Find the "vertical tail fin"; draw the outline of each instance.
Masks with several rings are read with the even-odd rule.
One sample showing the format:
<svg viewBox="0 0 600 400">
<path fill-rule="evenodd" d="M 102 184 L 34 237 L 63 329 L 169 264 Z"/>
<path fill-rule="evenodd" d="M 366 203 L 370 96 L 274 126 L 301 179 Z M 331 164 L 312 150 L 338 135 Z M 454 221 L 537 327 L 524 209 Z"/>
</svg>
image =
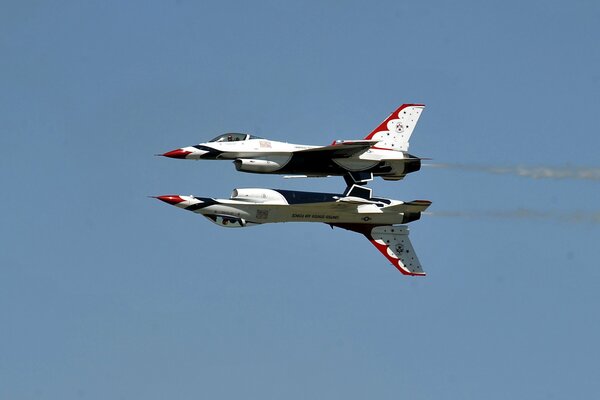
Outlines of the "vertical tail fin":
<svg viewBox="0 0 600 400">
<path fill-rule="evenodd" d="M 366 224 L 329 224 L 333 227 L 337 227 L 363 234 L 402 274 L 414 276 L 426 276 L 409 238 L 409 231 L 407 225 L 390 225 L 382 226 Z"/>
<path fill-rule="evenodd" d="M 370 237 L 367 236 L 375 247 L 403 274 L 415 276 L 424 276 L 426 275 L 415 252 L 409 237 L 409 233 L 408 228 L 403 224 L 398 226 L 379 226 L 372 229 Z"/>
<path fill-rule="evenodd" d="M 388 149 L 403 151 L 408 151 L 409 143 L 410 138 L 422 112 L 426 106 L 422 104 L 403 104 L 387 118 L 372 132 L 364 139 L 369 140 L 381 140 L 376 146 Z"/>
</svg>

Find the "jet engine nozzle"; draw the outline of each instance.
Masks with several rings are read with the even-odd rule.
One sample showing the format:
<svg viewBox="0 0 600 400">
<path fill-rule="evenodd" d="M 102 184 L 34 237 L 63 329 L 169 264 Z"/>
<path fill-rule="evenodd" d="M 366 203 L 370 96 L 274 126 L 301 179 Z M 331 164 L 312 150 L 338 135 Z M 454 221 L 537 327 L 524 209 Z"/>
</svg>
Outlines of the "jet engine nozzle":
<svg viewBox="0 0 600 400">
<path fill-rule="evenodd" d="M 421 215 L 421 212 L 406 212 L 403 214 L 403 218 L 401 223 L 404 224 L 415 221 L 420 219 Z"/>
<path fill-rule="evenodd" d="M 388 175 L 382 175 L 383 180 L 391 180 L 393 181 L 403 179 L 407 174 L 419 171 L 421 168 L 421 159 L 416 157 L 412 158 L 403 159 L 400 164 L 396 163 L 393 171 Z"/>
<path fill-rule="evenodd" d="M 404 173 L 406 174 L 419 171 L 421 168 L 421 159 L 417 158 L 412 158 L 407 160 L 406 159 L 404 166 Z"/>
</svg>

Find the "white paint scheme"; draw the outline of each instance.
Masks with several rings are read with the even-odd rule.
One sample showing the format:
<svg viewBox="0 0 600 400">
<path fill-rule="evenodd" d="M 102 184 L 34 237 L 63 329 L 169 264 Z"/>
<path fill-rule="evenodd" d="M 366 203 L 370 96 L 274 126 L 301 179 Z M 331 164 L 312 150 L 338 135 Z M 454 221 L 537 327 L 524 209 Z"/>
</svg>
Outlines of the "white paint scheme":
<svg viewBox="0 0 600 400">
<path fill-rule="evenodd" d="M 408 275 L 425 275 L 408 237 L 408 228 L 402 224 L 416 220 L 421 212 L 425 211 L 431 203 L 427 201 L 402 202 L 397 200 L 316 193 L 285 191 L 257 188 L 234 189 L 229 199 L 200 198 L 192 196 L 164 196 L 160 199 L 183 209 L 187 209 L 203 216 L 220 226 L 227 227 L 245 227 L 260 224 L 290 222 L 318 222 L 358 232 L 364 234 L 387 259 L 401 272 Z"/>
<path fill-rule="evenodd" d="M 291 157 L 291 153 L 281 155 L 275 154 L 266 157 L 244 158 L 237 158 L 234 162 L 236 166 L 236 169 L 251 172 L 260 172 L 265 173 L 277 171 L 287 164 Z"/>
<path fill-rule="evenodd" d="M 279 173 L 291 175 L 318 177 L 337 175 L 347 172 L 371 171 L 379 167 L 384 168 L 386 172 L 375 172 L 375 176 L 381 176 L 387 180 L 398 180 L 416 169 L 406 169 L 408 159 L 417 160 L 408 154 L 409 141 L 425 105 L 404 104 L 395 111 L 363 140 L 337 140 L 330 146 L 301 145 L 269 140 L 245 134 L 228 134 L 234 136 L 231 141 L 223 140 L 206 142 L 195 146 L 184 147 L 164 154 L 169 157 L 200 160 L 204 159 L 235 160 L 236 168 L 241 171 L 259 173 Z M 311 165 L 306 165 L 306 171 L 301 167 L 285 168 L 293 157 L 302 157 L 305 151 L 311 151 L 312 157 L 316 151 L 323 160 L 329 158 L 341 170 L 332 171 L 311 169 Z M 168 154 L 180 151 L 176 156 Z M 335 156 L 341 152 L 343 156 Z"/>
<path fill-rule="evenodd" d="M 233 160 L 241 158 L 247 158 L 262 157 L 262 159 L 272 159 L 276 158 L 289 160 L 292 153 L 304 150 L 321 148 L 327 146 L 293 144 L 263 139 L 250 139 L 238 142 L 202 143 L 199 145 L 211 147 L 223 153 L 218 156 L 218 159 L 227 160 Z M 355 156 L 347 158 L 334 159 L 339 162 L 356 162 L 363 161 L 367 165 L 372 165 L 374 161 L 387 160 L 405 160 L 407 156 L 397 149 L 386 149 L 370 148 L 364 152 Z M 191 153 L 184 158 L 199 161 L 207 152 L 196 148 L 192 146 L 187 146 L 180 149 Z M 258 141 L 269 143 L 269 146 L 261 147 L 256 145 Z M 372 145 L 383 143 L 374 141 Z M 345 142 L 337 140 L 338 144 Z"/>
<path fill-rule="evenodd" d="M 407 226 L 378 226 L 371 229 L 371 236 L 376 243 L 381 246 L 385 246 L 386 257 L 397 267 L 411 274 L 420 275 L 425 274 L 415 251 L 409 238 L 409 231 Z"/>
<path fill-rule="evenodd" d="M 238 189 L 234 189 L 231 195 L 230 199 L 247 203 L 262 204 L 287 205 L 288 204 L 284 196 L 282 196 L 279 192 L 269 189 L 242 188 Z"/>
<path fill-rule="evenodd" d="M 200 145 L 210 147 L 222 152 L 217 159 L 234 160 L 240 158 L 247 158 L 269 156 L 287 156 L 288 161 L 290 156 L 289 153 L 320 147 L 316 146 L 299 145 L 275 141 L 261 138 L 259 139 L 248 139 L 240 141 L 224 142 L 211 142 L 201 143 Z M 182 150 L 192 152 L 185 159 L 194 159 L 198 160 L 203 155 L 207 153 L 207 151 L 200 150 L 192 146 L 182 148 Z"/>
<path fill-rule="evenodd" d="M 378 223 L 392 224 L 403 223 L 405 213 L 423 212 L 429 205 L 416 206 L 399 200 L 385 199 L 389 204 L 384 203 L 375 198 L 371 200 L 358 197 L 336 196 L 332 202 L 319 202 L 295 204 L 289 204 L 285 198 L 276 190 L 260 188 L 241 188 L 234 189 L 229 199 L 214 199 L 215 204 L 193 211 L 204 216 L 211 215 L 225 215 L 242 218 L 257 223 L 301 222 L 346 223 L 371 224 Z M 175 205 L 181 208 L 203 203 L 203 201 L 193 196 L 180 196 L 184 201 Z M 256 216 L 259 209 L 268 211 L 269 216 L 261 219 Z M 294 214 L 302 214 L 306 217 L 294 217 Z"/>
<path fill-rule="evenodd" d="M 369 139 L 375 140 L 379 140 L 378 147 L 396 150 L 404 152 L 408 151 L 410 138 L 419 119 L 424 108 L 424 105 L 407 105 L 394 112 L 380 127 L 369 136 Z"/>
</svg>

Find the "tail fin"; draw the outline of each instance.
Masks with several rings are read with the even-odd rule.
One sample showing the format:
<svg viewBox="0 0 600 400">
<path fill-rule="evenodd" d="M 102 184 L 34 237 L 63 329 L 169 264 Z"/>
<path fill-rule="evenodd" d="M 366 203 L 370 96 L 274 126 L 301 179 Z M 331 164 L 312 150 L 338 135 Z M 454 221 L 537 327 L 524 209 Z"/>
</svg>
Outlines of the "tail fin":
<svg viewBox="0 0 600 400">
<path fill-rule="evenodd" d="M 426 276 L 409 238 L 409 231 L 407 225 L 389 225 L 383 226 L 364 224 L 331 224 L 332 228 L 337 227 L 360 233 L 364 235 L 402 274 L 416 276 Z"/>
<path fill-rule="evenodd" d="M 370 236 L 367 236 L 375 247 L 403 274 L 415 276 L 424 276 L 426 275 L 415 252 L 409 237 L 409 229 L 404 225 L 399 225 L 395 226 L 379 226 L 372 229 Z"/>
<path fill-rule="evenodd" d="M 372 132 L 364 139 L 369 140 L 379 140 L 376 146 L 388 149 L 403 151 L 408 151 L 409 143 L 410 138 L 422 112 L 425 107 L 423 104 L 403 104 L 387 118 Z"/>
</svg>

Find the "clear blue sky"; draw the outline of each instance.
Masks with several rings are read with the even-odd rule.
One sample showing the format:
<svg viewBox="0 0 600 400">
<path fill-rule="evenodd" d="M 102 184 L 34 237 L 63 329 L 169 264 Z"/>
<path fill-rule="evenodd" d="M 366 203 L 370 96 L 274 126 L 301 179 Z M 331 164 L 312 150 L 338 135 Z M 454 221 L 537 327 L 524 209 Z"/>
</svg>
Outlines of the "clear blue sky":
<svg viewBox="0 0 600 400">
<path fill-rule="evenodd" d="M 327 144 L 336 139 L 362 138 L 402 102 L 420 102 L 428 104 L 410 144 L 412 153 L 444 162 L 497 165 L 599 166 L 600 6 L 597 1 L 409 2 L 199 2 L 195 1 L 4 2 L 0 14 L 0 125 L 2 200 L 0 239 L 0 399 L 132 399 L 251 398 L 416 399 L 599 398 L 600 320 L 600 225 L 557 220 L 426 217 L 410 226 L 413 243 L 429 275 L 420 279 L 401 276 L 363 237 L 317 224 L 280 224 L 231 231 L 144 196 L 176 193 L 226 197 L 234 187 L 267 187 L 323 191 L 343 191 L 342 179 L 305 180 L 237 173 L 229 162 L 189 162 L 153 157 L 155 153 L 204 141 L 225 131 L 242 131 L 296 143 Z M 464 171 L 425 169 L 401 182 L 373 182 L 375 194 L 400 199 L 431 199 L 433 211 L 506 210 L 531 209 L 558 213 L 599 211 L 599 182 L 537 180 Z"/>
</svg>

